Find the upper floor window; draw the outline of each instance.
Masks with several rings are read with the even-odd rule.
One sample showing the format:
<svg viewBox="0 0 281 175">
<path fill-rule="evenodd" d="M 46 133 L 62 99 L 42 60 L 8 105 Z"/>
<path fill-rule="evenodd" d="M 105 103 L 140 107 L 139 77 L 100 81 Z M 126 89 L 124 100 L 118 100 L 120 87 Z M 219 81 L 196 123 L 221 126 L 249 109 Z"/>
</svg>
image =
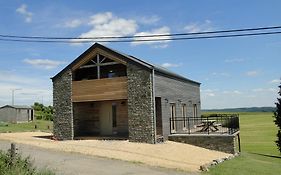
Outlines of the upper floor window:
<svg viewBox="0 0 281 175">
<path fill-rule="evenodd" d="M 122 64 L 99 54 L 97 54 L 94 58 L 90 60 L 73 72 L 73 80 L 77 81 L 84 80 L 96 79 L 107 78 L 120 77 L 125 76 L 127 75 L 126 66 Z"/>
</svg>

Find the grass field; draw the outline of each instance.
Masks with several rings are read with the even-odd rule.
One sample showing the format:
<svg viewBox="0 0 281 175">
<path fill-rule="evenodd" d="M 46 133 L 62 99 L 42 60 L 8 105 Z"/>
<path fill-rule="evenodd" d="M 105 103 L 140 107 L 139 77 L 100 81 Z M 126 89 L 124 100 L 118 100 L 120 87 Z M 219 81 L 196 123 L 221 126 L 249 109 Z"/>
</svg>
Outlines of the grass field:
<svg viewBox="0 0 281 175">
<path fill-rule="evenodd" d="M 0 123 L 0 133 L 7 132 L 20 132 L 35 131 L 39 131 L 37 130 L 48 132 L 52 132 L 52 127 L 53 125 L 51 121 L 39 120 L 34 120 L 36 121 L 25 123 L 12 124 L 8 123 Z M 36 124 L 36 129 L 35 127 Z"/>
<path fill-rule="evenodd" d="M 274 141 L 276 138 L 277 129 L 273 122 L 273 113 L 258 113 L 250 112 L 248 113 L 240 113 L 240 125 L 241 145 L 242 151 L 241 156 L 229 161 L 227 161 L 212 168 L 205 174 L 218 175 L 274 175 L 281 174 L 281 155 L 278 151 Z"/>
</svg>

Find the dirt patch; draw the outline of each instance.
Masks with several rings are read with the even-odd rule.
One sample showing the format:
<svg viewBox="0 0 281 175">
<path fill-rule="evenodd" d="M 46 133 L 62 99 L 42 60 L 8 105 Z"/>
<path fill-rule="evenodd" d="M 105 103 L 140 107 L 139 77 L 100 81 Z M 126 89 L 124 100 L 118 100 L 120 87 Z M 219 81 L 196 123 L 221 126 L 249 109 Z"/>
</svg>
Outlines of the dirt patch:
<svg viewBox="0 0 281 175">
<path fill-rule="evenodd" d="M 200 165 L 208 163 L 215 159 L 228 157 L 230 154 L 210 150 L 186 144 L 167 141 L 167 142 L 160 144 L 133 143 L 128 141 L 120 140 L 82 140 L 60 141 L 51 140 L 45 138 L 50 138 L 52 134 L 40 132 L 26 132 L 22 133 L 0 133 L 0 140 L 7 140 L 19 143 L 31 145 L 49 149 L 61 151 L 82 153 L 82 154 L 98 156 L 129 161 L 138 162 L 153 166 L 178 169 L 181 170 L 194 172 L 199 170 Z"/>
</svg>

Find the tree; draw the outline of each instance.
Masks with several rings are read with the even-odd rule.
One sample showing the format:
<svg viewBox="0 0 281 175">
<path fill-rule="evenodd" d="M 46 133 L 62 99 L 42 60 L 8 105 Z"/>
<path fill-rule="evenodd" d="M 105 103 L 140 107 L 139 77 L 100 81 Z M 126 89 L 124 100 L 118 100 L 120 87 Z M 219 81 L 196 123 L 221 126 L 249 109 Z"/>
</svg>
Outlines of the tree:
<svg viewBox="0 0 281 175">
<path fill-rule="evenodd" d="M 275 102 L 276 106 L 276 111 L 274 112 L 274 116 L 275 120 L 274 121 L 278 128 L 277 136 L 277 140 L 275 141 L 280 152 L 281 154 L 281 99 L 280 97 L 279 99 L 278 97 L 277 100 L 276 104 Z M 279 87 L 279 91 L 278 93 L 281 98 L 281 89 L 281 84 L 277 87 Z"/>
<path fill-rule="evenodd" d="M 45 120 L 49 120 L 53 121 L 53 114 L 54 110 L 52 106 L 44 106 L 43 104 L 36 102 L 35 102 L 33 106 L 34 112 L 35 110 L 35 115 L 36 119 L 41 120 L 41 119 Z"/>
</svg>

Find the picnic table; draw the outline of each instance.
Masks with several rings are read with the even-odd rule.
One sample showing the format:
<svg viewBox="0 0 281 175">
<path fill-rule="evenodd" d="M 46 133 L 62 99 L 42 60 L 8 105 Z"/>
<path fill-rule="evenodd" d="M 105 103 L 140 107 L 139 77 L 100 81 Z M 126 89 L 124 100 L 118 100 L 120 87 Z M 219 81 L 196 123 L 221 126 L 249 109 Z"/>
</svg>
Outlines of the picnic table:
<svg viewBox="0 0 281 175">
<path fill-rule="evenodd" d="M 201 122 L 203 123 L 199 126 L 202 126 L 202 129 L 199 131 L 203 132 L 206 131 L 210 131 L 214 132 L 219 130 L 218 127 L 219 125 L 220 127 L 220 124 L 216 124 L 216 120 L 202 120 Z"/>
</svg>

